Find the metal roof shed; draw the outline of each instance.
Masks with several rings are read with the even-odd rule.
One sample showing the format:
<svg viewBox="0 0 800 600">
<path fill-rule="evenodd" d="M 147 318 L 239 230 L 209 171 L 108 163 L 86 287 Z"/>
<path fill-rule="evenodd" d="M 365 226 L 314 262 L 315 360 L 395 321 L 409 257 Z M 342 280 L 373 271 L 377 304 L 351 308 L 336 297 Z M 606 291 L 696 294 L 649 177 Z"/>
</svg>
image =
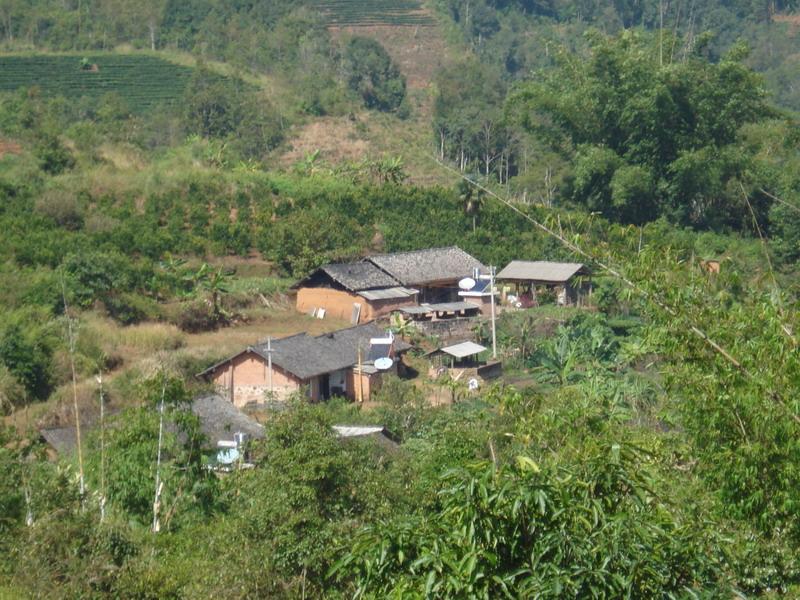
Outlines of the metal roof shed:
<svg viewBox="0 0 800 600">
<path fill-rule="evenodd" d="M 469 341 L 441 348 L 441 352 L 447 354 L 456 358 L 461 359 L 471 356 L 477 355 L 487 350 L 487 348 L 479 344 Z"/>
<path fill-rule="evenodd" d="M 578 275 L 589 275 L 589 270 L 584 264 L 576 263 L 566 263 L 543 261 L 527 261 L 515 260 L 510 263 L 496 275 L 497 280 L 528 282 L 552 285 L 563 284 Z"/>
</svg>

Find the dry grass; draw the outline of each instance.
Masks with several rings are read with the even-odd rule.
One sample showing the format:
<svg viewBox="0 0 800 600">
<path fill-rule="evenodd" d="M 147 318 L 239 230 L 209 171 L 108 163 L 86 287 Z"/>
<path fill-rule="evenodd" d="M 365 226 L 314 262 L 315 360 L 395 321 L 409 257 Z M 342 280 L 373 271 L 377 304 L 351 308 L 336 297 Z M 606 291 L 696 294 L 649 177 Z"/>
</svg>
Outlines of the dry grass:
<svg viewBox="0 0 800 600">
<path fill-rule="evenodd" d="M 356 131 L 355 122 L 351 121 L 345 117 L 324 117 L 304 125 L 294 132 L 291 142 L 291 148 L 279 158 L 280 165 L 289 166 L 301 160 L 308 154 L 318 151 L 323 160 L 336 164 L 347 161 L 357 161 L 368 155 L 371 150 L 371 144 Z"/>
<path fill-rule="evenodd" d="M 79 335 L 89 336 L 109 356 L 119 355 L 125 363 L 132 361 L 159 351 L 165 351 L 176 350 L 184 345 L 186 335 L 173 325 L 165 323 L 144 323 L 125 327 L 121 326 L 113 320 L 95 313 L 85 313 L 82 317 L 79 331 Z"/>
<path fill-rule="evenodd" d="M 315 335 L 350 326 L 347 322 L 336 319 L 317 319 L 298 313 L 291 306 L 274 311 L 269 311 L 256 320 L 234 327 L 195 334 L 187 336 L 186 349 L 196 356 L 210 353 L 221 354 L 233 353 L 245 347 L 262 341 L 271 336 L 277 338 L 304 332 Z"/>
</svg>

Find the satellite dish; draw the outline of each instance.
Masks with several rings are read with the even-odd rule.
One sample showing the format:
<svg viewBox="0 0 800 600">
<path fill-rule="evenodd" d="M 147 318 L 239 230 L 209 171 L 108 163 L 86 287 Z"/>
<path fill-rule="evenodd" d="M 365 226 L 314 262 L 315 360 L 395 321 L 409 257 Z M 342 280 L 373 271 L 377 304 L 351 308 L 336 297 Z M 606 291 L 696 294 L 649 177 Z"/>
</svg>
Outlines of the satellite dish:
<svg viewBox="0 0 800 600">
<path fill-rule="evenodd" d="M 476 286 L 476 282 L 473 278 L 467 277 L 460 280 L 458 285 L 460 289 L 465 291 L 470 290 Z"/>
<path fill-rule="evenodd" d="M 388 357 L 382 357 L 375 360 L 374 365 L 376 369 L 381 370 L 387 370 L 393 366 L 393 360 Z"/>
</svg>

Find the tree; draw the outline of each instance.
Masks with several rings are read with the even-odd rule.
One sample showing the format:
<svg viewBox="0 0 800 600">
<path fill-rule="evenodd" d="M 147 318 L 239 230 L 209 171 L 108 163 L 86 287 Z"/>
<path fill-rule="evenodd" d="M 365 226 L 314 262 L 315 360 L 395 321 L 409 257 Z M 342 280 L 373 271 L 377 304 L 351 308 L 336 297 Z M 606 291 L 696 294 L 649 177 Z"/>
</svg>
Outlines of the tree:
<svg viewBox="0 0 800 600">
<path fill-rule="evenodd" d="M 40 339 L 29 339 L 40 333 L 35 329 L 27 333 L 17 324 L 12 324 L 4 330 L 0 339 L 0 361 L 24 388 L 31 398 L 42 400 L 46 399 L 53 387 L 52 361 L 52 350 Z M 15 388 L 11 381 L 7 381 L 7 390 L 13 393 Z"/>
<path fill-rule="evenodd" d="M 505 93 L 505 86 L 495 71 L 473 59 L 467 59 L 442 70 L 437 77 L 437 94 L 434 104 L 433 126 L 438 138 L 441 157 L 456 161 L 461 172 L 473 169 L 480 171 L 487 177 L 498 170 L 497 160 L 504 152 L 508 153 L 508 143 L 502 104 Z"/>
<path fill-rule="evenodd" d="M 231 278 L 229 274 L 225 273 L 222 267 L 214 269 L 207 263 L 203 263 L 196 273 L 191 276 L 195 289 L 199 289 L 208 292 L 211 298 L 212 317 L 214 321 L 219 322 L 223 320 L 225 315 L 221 307 L 221 298 L 230 291 L 229 284 Z"/>
<path fill-rule="evenodd" d="M 697 523 L 687 523 L 677 509 L 651 493 L 653 483 L 633 449 L 614 445 L 596 450 L 582 463 L 555 466 L 541 465 L 527 456 L 517 456 L 515 464 L 499 468 L 486 462 L 450 470 L 443 476 L 434 513 L 398 516 L 364 528 L 331 571 L 339 582 L 352 582 L 355 597 L 373 595 L 385 597 L 406 596 L 438 598 L 467 597 L 489 598 L 502 597 L 578 598 L 589 597 L 655 597 L 680 595 L 688 591 L 729 594 L 719 563 L 709 555 L 707 545 L 715 536 Z"/>
<path fill-rule="evenodd" d="M 557 69 L 541 73 L 534 82 L 526 83 L 509 98 L 508 109 L 526 129 L 560 149 L 569 148 L 576 164 L 568 191 L 570 199 L 617 221 L 639 224 L 664 215 L 680 225 L 705 228 L 742 227 L 748 214 L 737 182 L 748 182 L 751 191 L 753 149 L 743 149 L 738 142 L 743 125 L 763 121 L 770 116 L 761 79 L 742 63 L 747 51 L 737 46 L 716 65 L 695 54 L 682 61 L 662 62 L 651 37 L 627 31 L 612 39 L 598 34 L 590 36 L 590 54 L 587 60 L 562 52 Z"/>
<path fill-rule="evenodd" d="M 476 232 L 477 220 L 480 213 L 485 203 L 485 194 L 483 190 L 475 185 L 476 178 L 469 176 L 466 179 L 462 178 L 457 185 L 457 193 L 465 214 L 472 217 L 472 223 L 473 233 Z"/>
<path fill-rule="evenodd" d="M 406 80 L 381 44 L 372 38 L 360 37 L 353 37 L 346 43 L 343 58 L 344 78 L 349 88 L 360 95 L 364 103 L 365 107 L 385 112 L 397 111 L 405 97 L 406 89 Z"/>
</svg>

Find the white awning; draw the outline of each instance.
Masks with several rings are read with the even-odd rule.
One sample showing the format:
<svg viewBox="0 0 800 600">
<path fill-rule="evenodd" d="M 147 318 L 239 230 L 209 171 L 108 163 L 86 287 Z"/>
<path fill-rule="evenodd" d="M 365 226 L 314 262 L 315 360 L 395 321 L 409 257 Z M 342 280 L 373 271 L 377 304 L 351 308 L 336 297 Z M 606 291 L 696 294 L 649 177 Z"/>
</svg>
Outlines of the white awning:
<svg viewBox="0 0 800 600">
<path fill-rule="evenodd" d="M 487 348 L 471 341 L 467 341 L 454 345 L 442 348 L 441 351 L 456 358 L 463 358 L 469 356 L 476 355 L 487 350 Z"/>
<path fill-rule="evenodd" d="M 332 428 L 336 433 L 338 437 L 346 438 L 353 437 L 358 437 L 372 435 L 382 433 L 384 432 L 384 426 L 332 426 Z"/>
</svg>

